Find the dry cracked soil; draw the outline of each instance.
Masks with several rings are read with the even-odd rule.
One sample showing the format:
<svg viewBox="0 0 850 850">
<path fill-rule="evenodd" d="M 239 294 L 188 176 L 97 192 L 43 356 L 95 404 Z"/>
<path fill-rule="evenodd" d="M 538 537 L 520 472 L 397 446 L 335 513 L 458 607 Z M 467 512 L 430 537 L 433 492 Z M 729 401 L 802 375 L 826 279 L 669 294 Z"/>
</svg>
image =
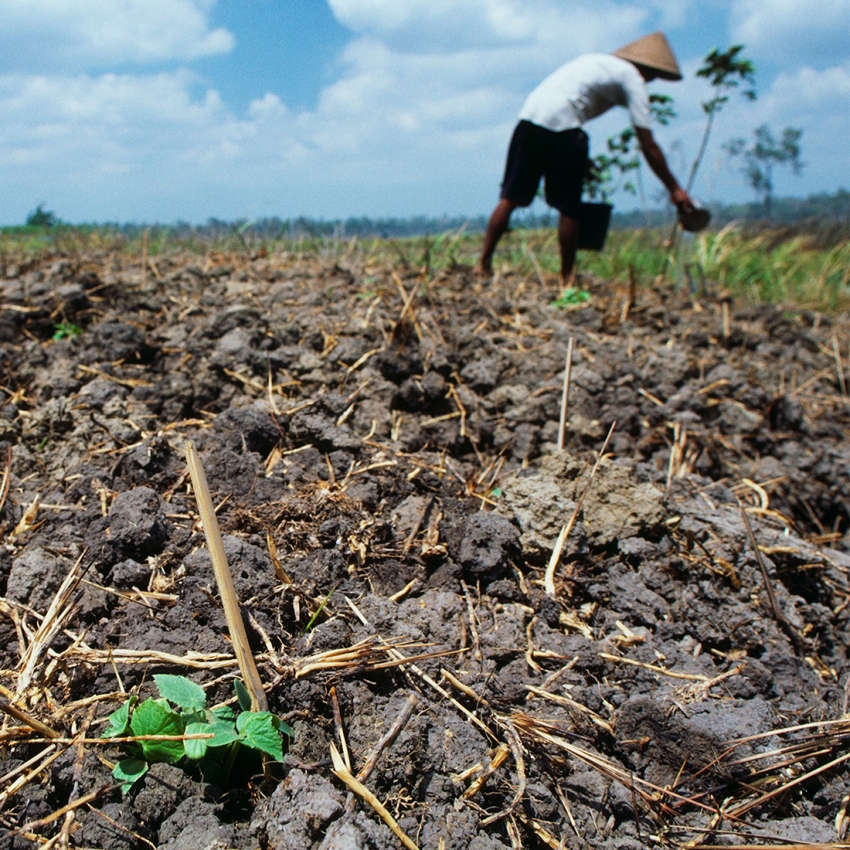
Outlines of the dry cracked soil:
<svg viewBox="0 0 850 850">
<path fill-rule="evenodd" d="M 850 495 L 847 375 L 848 318 L 690 295 L 667 284 L 637 289 L 586 279 L 592 300 L 567 311 L 552 306 L 553 288 L 508 271 L 485 285 L 461 267 L 438 273 L 370 259 L 355 245 L 346 254 L 175 254 L 147 260 L 113 251 L 0 260 L 0 535 L 0 846 L 268 850 L 472 850 L 742 846 L 838 846 L 846 831 L 849 757 Z M 238 671 L 187 469 L 186 442 L 194 444 L 205 469 L 248 636 L 272 710 L 295 730 L 282 764 L 245 763 L 219 786 L 186 765 L 158 763 L 124 796 L 110 770 L 128 751 L 101 737 L 106 719 L 129 695 L 152 696 L 155 673 L 184 674 L 205 688 L 210 704 L 231 700 Z M 386 814 L 340 778 L 356 775 Z M 568 349 L 571 353 L 565 428 L 559 435 Z M 334 772 L 332 744 L 349 764 Z"/>
</svg>

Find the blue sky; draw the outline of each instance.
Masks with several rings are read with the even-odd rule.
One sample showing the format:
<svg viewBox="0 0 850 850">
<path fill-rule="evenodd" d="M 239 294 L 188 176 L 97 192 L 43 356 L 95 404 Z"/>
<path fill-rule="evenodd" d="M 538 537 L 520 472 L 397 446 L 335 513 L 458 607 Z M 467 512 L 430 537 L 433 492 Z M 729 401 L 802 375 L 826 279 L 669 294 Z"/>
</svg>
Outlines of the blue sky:
<svg viewBox="0 0 850 850">
<path fill-rule="evenodd" d="M 802 128 L 803 173 L 776 170 L 776 194 L 800 196 L 850 186 L 850 0 L 824 0 L 814 5 L 795 0 L 395 0 L 2 0 L 0 19 L 0 225 L 20 223 L 40 203 L 68 222 L 203 223 L 210 218 L 394 216 L 487 214 L 496 200 L 508 139 L 525 96 L 548 73 L 583 51 L 610 51 L 657 28 L 665 30 L 687 78 L 679 83 L 654 82 L 650 90 L 675 96 L 678 118 L 655 133 L 682 182 L 697 151 L 704 122 L 701 105 L 711 92 L 694 74 L 709 49 L 743 43 L 757 70 L 758 99 L 753 103 L 734 97 L 719 116 L 693 192 L 704 201 L 752 199 L 747 183 L 721 147 L 733 136 L 749 137 L 757 126 Z M 588 125 L 594 151 L 627 123 L 626 111 L 616 109 Z M 645 198 L 653 207 L 663 200 L 655 178 L 644 169 Z M 633 197 L 618 197 L 621 210 L 637 204 Z"/>
</svg>

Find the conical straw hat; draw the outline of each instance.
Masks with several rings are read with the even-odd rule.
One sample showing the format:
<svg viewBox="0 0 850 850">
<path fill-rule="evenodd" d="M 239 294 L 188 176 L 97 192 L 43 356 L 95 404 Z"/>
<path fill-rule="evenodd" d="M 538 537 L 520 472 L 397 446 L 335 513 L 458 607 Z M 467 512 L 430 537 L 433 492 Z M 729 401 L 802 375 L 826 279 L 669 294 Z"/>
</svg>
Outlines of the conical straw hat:
<svg viewBox="0 0 850 850">
<path fill-rule="evenodd" d="M 615 51 L 614 55 L 655 71 L 660 78 L 671 80 L 682 80 L 682 75 L 676 59 L 664 34 L 659 31 L 634 41 Z"/>
</svg>

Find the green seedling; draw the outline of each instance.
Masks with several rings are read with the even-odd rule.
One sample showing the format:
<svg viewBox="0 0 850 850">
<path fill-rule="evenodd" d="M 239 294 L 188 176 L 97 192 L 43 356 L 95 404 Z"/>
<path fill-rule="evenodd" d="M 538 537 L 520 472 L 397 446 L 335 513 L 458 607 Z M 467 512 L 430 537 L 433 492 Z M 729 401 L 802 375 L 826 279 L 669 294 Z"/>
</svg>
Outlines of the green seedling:
<svg viewBox="0 0 850 850">
<path fill-rule="evenodd" d="M 117 710 L 111 714 L 102 738 L 133 738 L 129 745 L 132 755 L 116 763 L 113 774 L 125 794 L 145 774 L 152 763 L 163 762 L 197 769 L 205 780 L 226 784 L 241 747 L 267 755 L 276 761 L 283 760 L 283 735 L 293 737 L 293 730 L 276 715 L 270 712 L 252 712 L 250 696 L 240 680 L 234 681 L 240 712 L 227 705 L 207 709 L 204 689 L 184 676 L 162 674 L 153 676 L 160 694 L 160 699 L 150 698 L 137 705 L 138 697 L 132 696 Z"/>
<path fill-rule="evenodd" d="M 71 338 L 81 335 L 83 332 L 82 328 L 68 321 L 61 321 L 54 326 L 54 333 L 52 339 L 55 341 Z"/>
<path fill-rule="evenodd" d="M 564 309 L 583 304 L 590 300 L 591 296 L 590 293 L 583 289 L 578 287 L 571 286 L 566 288 L 556 300 L 551 305 L 557 308 Z"/>
<path fill-rule="evenodd" d="M 336 589 L 336 586 L 329 591 L 329 592 L 322 601 L 316 611 L 301 631 L 302 636 L 312 629 L 321 614 L 331 598 Z"/>
</svg>

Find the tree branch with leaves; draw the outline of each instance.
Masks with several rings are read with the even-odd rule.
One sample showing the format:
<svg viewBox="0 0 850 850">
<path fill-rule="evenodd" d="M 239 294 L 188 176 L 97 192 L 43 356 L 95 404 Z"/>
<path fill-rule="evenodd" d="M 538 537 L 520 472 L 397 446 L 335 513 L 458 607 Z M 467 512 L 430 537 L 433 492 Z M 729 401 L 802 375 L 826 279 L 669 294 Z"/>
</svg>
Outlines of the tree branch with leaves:
<svg viewBox="0 0 850 850">
<path fill-rule="evenodd" d="M 608 203 L 613 192 L 619 189 L 634 195 L 638 190 L 628 175 L 636 171 L 639 178 L 640 159 L 636 142 L 636 132 L 631 126 L 607 138 L 605 153 L 600 153 L 591 159 L 584 185 L 590 199 Z M 662 125 L 667 125 L 676 115 L 673 98 L 667 95 L 652 93 L 649 98 L 651 112 L 655 121 Z"/>
<path fill-rule="evenodd" d="M 729 100 L 733 92 L 740 89 L 741 96 L 751 101 L 756 99 L 755 82 L 755 67 L 751 61 L 741 56 L 744 45 L 734 45 L 724 52 L 715 48 L 704 58 L 703 65 L 696 71 L 696 76 L 708 80 L 712 86 L 713 96 L 701 104 L 707 119 L 697 155 L 693 162 L 686 186 L 687 191 L 690 192 L 697 172 L 705 153 L 716 116 Z"/>
<path fill-rule="evenodd" d="M 757 196 L 761 198 L 764 205 L 766 219 L 770 219 L 774 187 L 773 174 L 775 166 L 788 165 L 795 174 L 799 174 L 805 165 L 800 159 L 800 141 L 803 130 L 786 127 L 778 139 L 767 125 L 763 125 L 754 130 L 754 141 L 748 146 L 743 138 L 733 139 L 724 146 L 731 157 L 743 156 L 744 162 L 742 171 Z"/>
</svg>

